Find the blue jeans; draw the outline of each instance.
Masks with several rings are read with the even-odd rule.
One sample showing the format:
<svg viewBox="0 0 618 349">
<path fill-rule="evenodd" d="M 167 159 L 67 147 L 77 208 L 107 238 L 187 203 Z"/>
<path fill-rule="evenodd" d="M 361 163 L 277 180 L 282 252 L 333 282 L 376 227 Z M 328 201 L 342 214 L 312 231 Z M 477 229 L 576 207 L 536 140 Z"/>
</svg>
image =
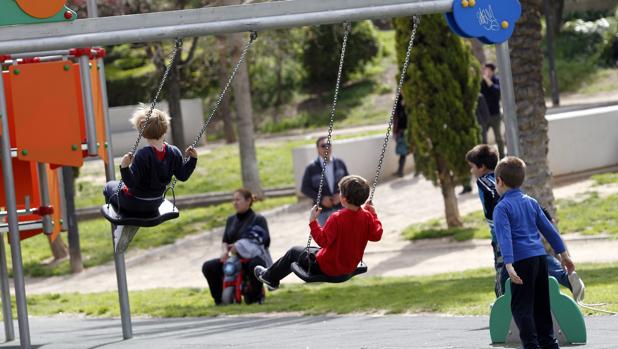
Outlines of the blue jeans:
<svg viewBox="0 0 618 349">
<path fill-rule="evenodd" d="M 570 290 L 571 290 L 571 285 L 568 279 L 568 274 L 559 261 L 554 257 L 550 255 L 546 255 L 547 267 L 548 275 L 556 278 L 559 283 Z M 504 293 L 505 285 L 506 281 L 509 277 L 508 273 L 502 265 L 500 272 L 500 281 L 502 293 Z"/>
</svg>

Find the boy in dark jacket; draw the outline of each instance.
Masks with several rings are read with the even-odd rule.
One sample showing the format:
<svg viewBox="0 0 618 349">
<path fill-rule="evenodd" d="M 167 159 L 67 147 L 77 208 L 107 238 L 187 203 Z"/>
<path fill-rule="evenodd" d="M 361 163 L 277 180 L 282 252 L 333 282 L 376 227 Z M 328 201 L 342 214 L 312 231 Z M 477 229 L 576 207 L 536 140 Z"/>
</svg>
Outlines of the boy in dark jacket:
<svg viewBox="0 0 618 349">
<path fill-rule="evenodd" d="M 165 142 L 164 138 L 169 126 L 169 116 L 164 112 L 154 108 L 150 118 L 146 124 L 147 114 L 146 108 L 140 107 L 133 115 L 130 120 L 136 130 L 143 130 L 143 136 L 149 145 L 140 148 L 135 154 L 129 153 L 125 154 L 121 160 L 120 169 L 123 184 L 117 198 L 115 196 L 119 182 L 111 181 L 106 184 L 104 191 L 105 201 L 114 205 L 119 212 L 125 215 L 141 215 L 156 214 L 164 198 L 164 193 L 173 176 L 181 181 L 185 181 L 190 177 L 196 166 L 198 154 L 193 147 L 189 147 L 184 151 L 188 157 L 187 161 L 184 160 L 182 154 L 178 148 Z M 116 227 L 114 237 L 116 248 L 120 239 L 121 227 Z"/>
<path fill-rule="evenodd" d="M 493 215 L 494 209 L 500 198 L 496 188 L 496 180 L 494 172 L 495 167 L 498 162 L 498 155 L 494 148 L 485 144 L 480 144 L 471 149 L 466 155 L 466 159 L 473 175 L 477 178 L 477 184 L 479 195 L 483 208 L 485 217 L 488 223 L 492 239 L 491 243 L 494 255 L 494 267 L 496 271 L 495 284 L 495 291 L 497 298 L 504 293 L 505 283 L 508 277 L 508 273 L 504 267 L 503 257 L 497 240 L 494 226 Z M 579 279 L 574 286 L 569 280 L 569 276 L 561 266 L 561 263 L 553 256 L 548 254 L 546 258 L 547 269 L 549 274 L 557 279 L 559 283 L 568 288 L 572 291 L 575 299 L 583 299 L 583 284 Z M 542 209 L 547 219 L 551 221 L 553 220 L 546 210 Z"/>
</svg>

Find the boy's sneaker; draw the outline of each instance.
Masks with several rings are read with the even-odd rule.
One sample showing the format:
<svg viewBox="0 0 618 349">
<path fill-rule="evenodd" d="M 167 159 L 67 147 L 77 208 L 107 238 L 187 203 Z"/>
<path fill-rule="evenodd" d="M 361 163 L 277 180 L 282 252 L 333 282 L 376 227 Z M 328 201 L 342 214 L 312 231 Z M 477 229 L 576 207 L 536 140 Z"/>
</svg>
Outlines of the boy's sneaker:
<svg viewBox="0 0 618 349">
<path fill-rule="evenodd" d="M 585 286 L 583 282 L 576 272 L 572 272 L 568 277 L 572 289 L 573 297 L 576 302 L 580 302 L 583 301 L 585 294 Z"/>
<path fill-rule="evenodd" d="M 267 270 L 267 268 L 257 265 L 254 269 L 254 273 L 257 279 L 263 283 L 270 289 L 274 290 L 274 289 L 278 288 L 279 284 L 280 283 L 275 283 L 270 281 L 265 278 L 264 279 L 264 275 Z"/>
</svg>

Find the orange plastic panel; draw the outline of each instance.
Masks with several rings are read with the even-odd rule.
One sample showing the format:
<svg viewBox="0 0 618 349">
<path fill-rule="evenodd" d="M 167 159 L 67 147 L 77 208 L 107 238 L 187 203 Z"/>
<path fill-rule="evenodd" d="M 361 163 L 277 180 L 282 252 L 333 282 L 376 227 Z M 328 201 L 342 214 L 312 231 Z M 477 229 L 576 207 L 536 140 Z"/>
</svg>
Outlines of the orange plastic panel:
<svg viewBox="0 0 618 349">
<path fill-rule="evenodd" d="M 11 78 L 12 74 L 7 71 L 3 71 L 3 77 L 5 93 L 5 98 L 6 102 L 7 112 L 9 116 L 8 120 L 10 133 L 11 147 L 15 147 L 15 129 L 13 119 L 12 117 L 13 113 L 12 95 Z M 0 135 L 2 134 L 0 131 Z"/>
<path fill-rule="evenodd" d="M 91 66 L 90 70 L 91 76 L 93 100 L 95 115 L 97 143 L 98 147 L 97 152 L 100 158 L 107 164 L 108 160 L 106 148 L 106 139 L 105 118 L 100 80 L 98 66 L 96 60 L 90 60 Z"/>
<path fill-rule="evenodd" d="M 48 18 L 53 16 L 59 12 L 64 6 L 67 0 L 15 0 L 21 9 L 29 15 L 36 18 Z"/>
<path fill-rule="evenodd" d="M 53 230 L 50 236 L 51 241 L 54 241 L 60 234 L 62 227 L 61 220 L 62 216 L 61 207 L 60 189 L 59 187 L 57 170 L 51 170 L 50 166 L 46 166 L 46 170 L 48 179 L 48 186 L 50 198 L 50 204 L 53 208 L 52 220 L 54 224 Z M 43 229 L 36 229 L 32 230 L 20 230 L 20 241 L 43 233 Z M 40 220 L 41 216 L 32 214 L 33 215 L 23 215 L 18 217 L 19 221 L 25 221 Z M 41 205 L 38 199 L 36 205 L 31 205 L 31 208 L 37 208 Z"/>
<path fill-rule="evenodd" d="M 11 66 L 8 71 L 12 74 L 10 81 L 11 87 L 11 97 L 14 123 L 15 127 L 15 143 L 18 150 L 18 159 L 78 167 L 84 164 L 80 149 L 81 145 L 78 103 L 75 101 L 81 99 L 81 90 L 76 89 L 72 62 L 53 62 Z"/>
<path fill-rule="evenodd" d="M 25 209 L 25 197 L 30 196 L 30 207 L 34 208 L 40 206 L 40 197 L 38 180 L 37 167 L 35 163 L 21 161 L 17 159 L 13 159 L 12 163 L 14 178 L 14 186 L 16 194 L 17 209 Z M 6 203 L 4 186 L 4 182 L 0 176 L 0 207 L 6 207 Z M 0 170 L 2 166 L 0 163 Z"/>
</svg>

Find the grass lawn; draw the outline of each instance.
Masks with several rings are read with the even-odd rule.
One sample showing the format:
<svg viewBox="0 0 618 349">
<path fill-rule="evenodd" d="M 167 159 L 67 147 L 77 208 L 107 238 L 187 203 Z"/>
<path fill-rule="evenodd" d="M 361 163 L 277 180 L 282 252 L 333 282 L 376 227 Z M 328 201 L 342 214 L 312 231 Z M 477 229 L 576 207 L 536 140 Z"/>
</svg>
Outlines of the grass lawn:
<svg viewBox="0 0 618 349">
<path fill-rule="evenodd" d="M 178 239 L 188 235 L 194 234 L 220 226 L 223 226 L 228 215 L 233 214 L 233 209 L 230 203 L 200 208 L 182 210 L 179 218 L 152 228 L 141 229 L 132 242 L 130 248 L 147 249 L 173 243 Z M 113 260 L 113 251 L 111 240 L 110 224 L 105 219 L 96 219 L 79 223 L 80 240 L 83 262 L 86 268 L 103 264 Z M 44 235 L 38 235 L 32 238 L 24 240 L 21 245 L 24 270 L 24 274 L 28 276 L 48 276 L 70 274 L 70 265 L 68 259 L 51 268 L 41 263 L 52 256 L 47 239 Z M 254 207 L 257 211 L 261 211 L 296 202 L 296 196 L 267 199 L 261 202 L 257 202 Z M 7 253 L 8 265 L 11 266 L 10 253 Z"/>
<path fill-rule="evenodd" d="M 266 303 L 262 305 L 235 305 L 224 307 L 215 307 L 207 289 L 157 289 L 131 292 L 130 298 L 132 314 L 137 315 L 159 317 L 192 317 L 234 314 L 297 312 L 308 315 L 328 314 L 373 313 L 397 314 L 404 313 L 441 313 L 457 315 L 489 315 L 489 305 L 495 298 L 493 288 L 493 271 L 488 268 L 470 271 L 419 277 L 359 277 L 342 284 L 320 284 L 286 285 L 281 289 L 268 294 Z M 28 307 L 30 315 L 81 314 L 106 317 L 119 315 L 117 292 L 105 292 L 89 294 L 49 294 L 28 296 Z M 608 303 L 607 310 L 618 311 L 618 282 L 617 263 L 609 264 L 593 264 L 578 266 L 578 272 L 587 284 L 586 301 L 590 303 Z M 593 314 L 587 310 L 582 310 L 587 314 Z M 565 293 L 570 294 L 568 290 L 562 289 Z"/>
<path fill-rule="evenodd" d="M 590 235 L 605 233 L 618 237 L 618 193 L 602 197 L 595 191 L 587 192 L 584 197 L 577 200 L 556 200 L 559 221 L 558 226 L 562 234 L 575 233 Z M 446 228 L 445 219 L 434 219 L 424 223 L 411 225 L 402 232 L 403 236 L 409 240 L 449 237 L 457 241 L 462 241 L 472 239 L 481 239 L 490 238 L 490 234 L 482 211 L 477 211 L 462 217 L 465 226 L 461 228 Z M 592 177 L 596 182 L 595 186 L 618 183 L 618 173 L 608 173 L 606 174 L 596 175 Z"/>
</svg>

